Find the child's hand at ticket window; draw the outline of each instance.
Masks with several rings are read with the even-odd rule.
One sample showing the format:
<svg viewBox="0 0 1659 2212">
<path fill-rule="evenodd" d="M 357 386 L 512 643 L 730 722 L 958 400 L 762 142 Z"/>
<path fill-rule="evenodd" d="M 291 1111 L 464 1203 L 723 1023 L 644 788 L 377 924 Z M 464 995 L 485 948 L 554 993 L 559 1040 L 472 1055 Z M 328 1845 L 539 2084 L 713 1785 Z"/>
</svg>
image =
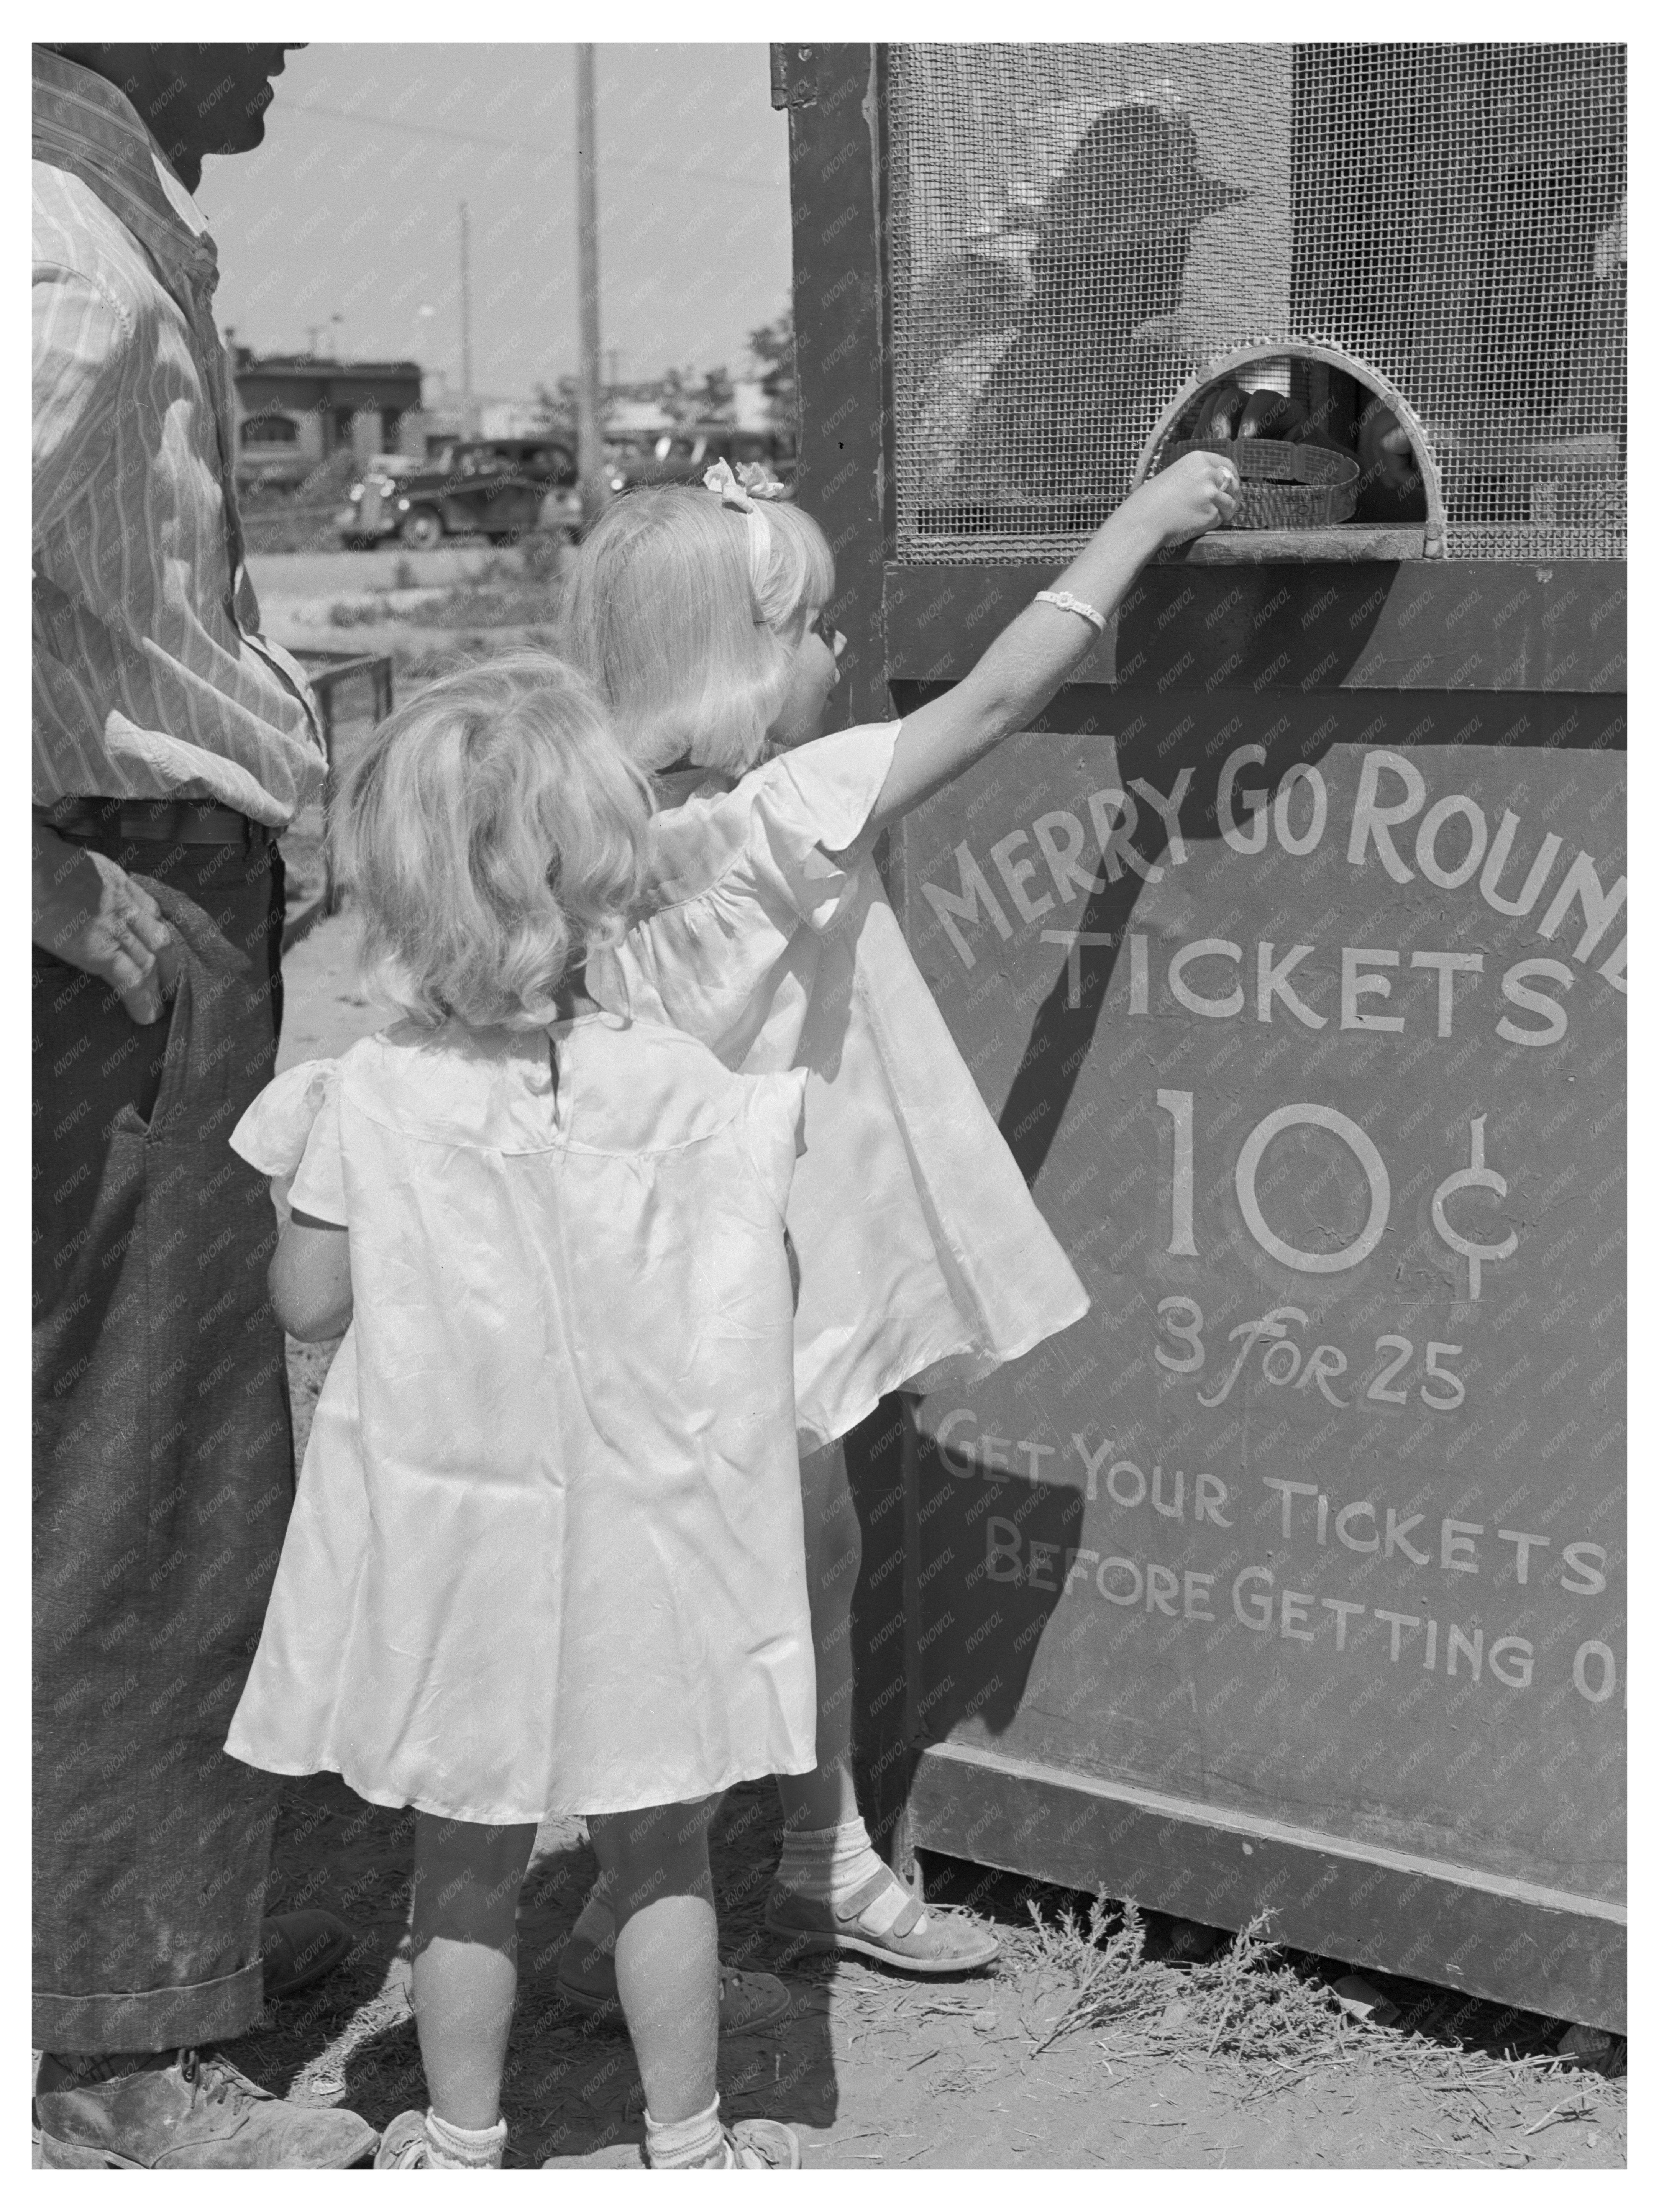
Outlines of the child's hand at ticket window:
<svg viewBox="0 0 1659 2212">
<path fill-rule="evenodd" d="M 1195 452 L 1183 456 L 1131 492 L 1120 512 L 1125 518 L 1144 519 L 1158 531 L 1163 543 L 1181 542 L 1230 520 L 1237 510 L 1241 487 L 1237 467 L 1223 455 Z"/>
</svg>

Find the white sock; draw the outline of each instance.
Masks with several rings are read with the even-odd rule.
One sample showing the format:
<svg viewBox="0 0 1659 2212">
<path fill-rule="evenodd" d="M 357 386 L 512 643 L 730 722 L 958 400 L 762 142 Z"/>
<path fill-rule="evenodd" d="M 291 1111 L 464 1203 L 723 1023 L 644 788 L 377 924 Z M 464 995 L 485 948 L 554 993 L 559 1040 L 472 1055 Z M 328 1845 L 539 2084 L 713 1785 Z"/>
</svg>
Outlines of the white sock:
<svg viewBox="0 0 1659 2212">
<path fill-rule="evenodd" d="M 844 1900 L 876 1875 L 890 1873 L 873 1848 L 861 1817 L 833 1827 L 817 1830 L 785 1830 L 778 1878 L 781 1887 L 817 1903 Z M 883 1934 L 891 1928 L 909 1901 L 909 1893 L 895 1876 L 866 1909 L 866 1920 L 874 1932 Z"/>
<path fill-rule="evenodd" d="M 608 1952 L 614 1949 L 617 1930 L 608 1877 L 603 1871 L 591 1889 L 572 1931 L 572 1941 L 580 1939 L 590 1950 Z"/>
<path fill-rule="evenodd" d="M 732 2163 L 719 2116 L 719 2095 L 704 2111 L 676 2123 L 658 2123 L 647 2109 L 644 2115 L 648 2165 L 654 2169 L 682 2169 L 703 2166 L 721 2168 Z"/>
<path fill-rule="evenodd" d="M 424 2124 L 428 2167 L 436 2170 L 479 2170 L 501 2167 L 507 2130 L 504 2118 L 499 2118 L 492 2128 L 475 2130 L 464 2129 L 445 2121 L 428 2107 Z"/>
</svg>

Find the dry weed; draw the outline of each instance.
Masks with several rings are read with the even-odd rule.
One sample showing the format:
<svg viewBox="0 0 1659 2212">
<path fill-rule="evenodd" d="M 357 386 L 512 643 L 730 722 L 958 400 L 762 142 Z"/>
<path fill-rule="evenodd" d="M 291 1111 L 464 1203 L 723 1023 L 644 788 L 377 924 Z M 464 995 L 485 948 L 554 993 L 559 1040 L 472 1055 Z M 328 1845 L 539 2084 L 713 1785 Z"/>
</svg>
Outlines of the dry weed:
<svg viewBox="0 0 1659 2212">
<path fill-rule="evenodd" d="M 1096 1899 L 1083 1921 L 1069 1904 L 1048 1913 L 1028 1896 L 1031 1929 L 1026 1947 L 1033 1965 L 1070 1983 L 1070 1993 L 1059 2015 L 1030 2045 L 1032 2058 L 1068 2036 L 1091 2031 L 1109 2064 L 1142 2060 L 1221 2065 L 1237 2075 L 1240 2103 L 1286 2092 L 1312 2072 L 1372 2062 L 1409 2071 L 1427 2090 L 1460 2093 L 1480 2106 L 1486 2097 L 1518 2098 L 1540 2083 L 1571 2079 L 1574 2093 L 1536 2125 L 1588 2118 L 1623 2106 L 1621 2049 L 1618 2066 L 1592 2072 L 1558 2056 L 1478 2047 L 1455 2039 L 1353 2018 L 1314 1963 L 1290 1958 L 1268 1939 L 1271 1914 L 1260 1914 L 1211 1960 L 1186 1965 L 1148 1954 L 1148 1925 L 1136 1905 Z"/>
<path fill-rule="evenodd" d="M 1112 2033 L 1101 2047 L 1114 2056 L 1127 2035 L 1135 2045 L 1134 2055 L 1236 2057 L 1254 2063 L 1349 2056 L 1353 2033 L 1329 1987 L 1299 1972 L 1267 1938 L 1270 1916 L 1260 1915 L 1211 1961 L 1182 1966 L 1147 1957 L 1146 1921 L 1132 1901 L 1119 1907 L 1097 1899 L 1085 1926 L 1069 1907 L 1054 1923 L 1045 1923 L 1034 1902 L 1029 1905 L 1043 1964 L 1070 1976 L 1073 1992 L 1061 2015 L 1033 2046 L 1033 2055 L 1069 2033 L 1101 2028 Z"/>
</svg>

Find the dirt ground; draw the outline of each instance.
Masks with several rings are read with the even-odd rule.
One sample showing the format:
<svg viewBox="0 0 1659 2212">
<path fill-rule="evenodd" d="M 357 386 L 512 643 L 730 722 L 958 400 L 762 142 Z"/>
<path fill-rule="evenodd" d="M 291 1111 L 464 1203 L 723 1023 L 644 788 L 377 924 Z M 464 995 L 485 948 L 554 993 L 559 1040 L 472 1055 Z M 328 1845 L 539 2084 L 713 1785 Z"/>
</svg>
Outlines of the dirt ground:
<svg viewBox="0 0 1659 2212">
<path fill-rule="evenodd" d="M 763 1929 L 763 1905 L 780 1843 L 777 1800 L 770 1785 L 747 1785 L 727 1796 L 713 1832 L 712 1856 L 726 1960 L 782 1973 L 794 2005 L 779 2027 L 723 2043 L 720 2078 L 726 2116 L 781 2118 L 798 2128 L 808 2168 L 1622 2168 L 1626 2158 L 1626 2046 L 1620 2039 L 1589 2066 L 1558 2055 L 1564 2024 L 1376 1973 L 1364 1978 L 1396 2010 L 1389 2026 L 1350 2017 L 1330 1994 L 1342 1962 L 1267 1955 L 1214 1932 L 1146 1915 L 1144 1946 L 1087 1942 L 1087 1900 L 950 1861 L 926 1862 L 927 1895 L 943 1904 L 969 1897 L 1000 1931 L 1004 1954 L 989 1974 L 922 1984 L 860 1960 L 789 1960 Z M 264 2030 L 237 2046 L 238 2063 L 276 2093 L 351 2105 L 379 2126 L 424 2096 L 408 1996 L 405 1934 L 413 1817 L 366 1805 L 334 1777 L 317 1777 L 287 1788 L 273 1863 L 271 1909 L 317 1903 L 343 1913 L 360 1932 L 357 1954 L 326 1983 L 268 2009 Z M 520 1986 L 506 2090 L 509 2166 L 561 2160 L 637 2167 L 642 2136 L 639 2082 L 625 2036 L 573 2014 L 554 1986 L 557 1958 L 596 1869 L 580 1823 L 558 1819 L 540 1832 L 520 1907 Z M 334 1050 L 378 1022 L 352 988 L 348 921 L 325 922 L 293 957 L 311 1040 L 285 1039 L 284 1060 Z M 289 1347 L 300 1451 L 333 1347 Z"/>
<path fill-rule="evenodd" d="M 1259 2000 L 1243 2012 L 1246 2046 L 1209 2056 L 1209 2009 L 1182 1999 L 1200 1969 L 1150 1957 L 1138 1970 L 1153 2008 L 1152 2031 L 1107 2021 L 1046 2041 L 1075 1995 L 1078 1957 L 1052 1930 L 1061 1900 L 1006 1878 L 980 1908 L 1003 1929 L 1004 1957 L 989 1975 L 922 1984 L 858 1961 L 782 1960 L 762 1929 L 762 1907 L 777 1846 L 775 1794 L 759 1784 L 731 1794 L 716 1824 L 713 1854 L 725 1956 L 734 1962 L 781 1969 L 794 2003 L 777 2027 L 722 2043 L 720 2079 L 726 2116 L 784 2118 L 801 2133 L 807 2167 L 1620 2168 L 1626 2160 L 1627 2114 L 1621 2045 L 1614 2045 L 1608 2072 L 1583 2069 L 1553 2055 L 1560 2027 L 1373 1977 L 1406 2008 L 1393 2028 L 1349 2022 L 1328 1999 L 1312 1961 L 1258 1970 Z M 364 1805 L 334 1778 L 316 1778 L 287 1790 L 273 1869 L 272 1904 L 329 1905 L 350 1917 L 361 1936 L 355 1958 L 313 1990 L 269 2008 L 264 2030 L 237 2045 L 238 2063 L 276 2093 L 352 2106 L 379 2126 L 424 2097 L 403 1946 L 412 1820 Z M 573 2014 L 555 1990 L 556 1960 L 595 1868 L 579 1824 L 559 1820 L 542 1831 L 520 1908 L 520 1987 L 505 2093 L 509 2166 L 558 2160 L 638 2166 L 642 2131 L 638 2079 L 625 2036 Z M 1283 2008 L 1289 1982 L 1295 2005 L 1324 2023 L 1288 2060 L 1249 2047 L 1255 2018 Z M 934 1863 L 929 1891 L 947 1897 L 969 1870 Z M 1046 1942 L 1030 1923 L 1031 1900 L 1050 1918 Z M 1182 1931 L 1166 1923 L 1152 1929 L 1160 1949 Z"/>
<path fill-rule="evenodd" d="M 414 552 L 399 546 L 364 553 L 320 550 L 258 554 L 249 561 L 265 629 L 277 641 L 295 652 L 390 654 L 398 699 L 445 665 L 492 649 L 555 648 L 562 578 L 571 558 L 570 548 L 555 538 L 538 538 L 510 550 L 470 543 Z"/>
</svg>

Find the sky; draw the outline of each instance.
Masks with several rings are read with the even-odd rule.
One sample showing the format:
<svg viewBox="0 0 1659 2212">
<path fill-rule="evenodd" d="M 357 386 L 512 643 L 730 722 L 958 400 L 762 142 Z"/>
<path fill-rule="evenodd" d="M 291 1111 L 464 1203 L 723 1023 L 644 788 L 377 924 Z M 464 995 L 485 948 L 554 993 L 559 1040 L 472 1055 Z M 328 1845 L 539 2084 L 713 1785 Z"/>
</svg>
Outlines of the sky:
<svg viewBox="0 0 1659 2212">
<path fill-rule="evenodd" d="M 349 357 L 416 359 L 460 385 L 459 202 L 470 205 L 474 389 L 480 398 L 523 398 L 577 368 L 574 47 L 570 45 L 313 44 L 289 56 L 257 152 L 206 161 L 198 198 L 220 250 L 219 322 L 258 351 L 299 351 L 314 343 Z M 669 364 L 744 372 L 748 331 L 775 319 L 788 304 L 790 252 L 787 119 L 770 106 L 768 47 L 754 45 L 601 45 L 597 47 L 600 319 L 605 373 L 629 381 L 657 376 Z"/>
</svg>

